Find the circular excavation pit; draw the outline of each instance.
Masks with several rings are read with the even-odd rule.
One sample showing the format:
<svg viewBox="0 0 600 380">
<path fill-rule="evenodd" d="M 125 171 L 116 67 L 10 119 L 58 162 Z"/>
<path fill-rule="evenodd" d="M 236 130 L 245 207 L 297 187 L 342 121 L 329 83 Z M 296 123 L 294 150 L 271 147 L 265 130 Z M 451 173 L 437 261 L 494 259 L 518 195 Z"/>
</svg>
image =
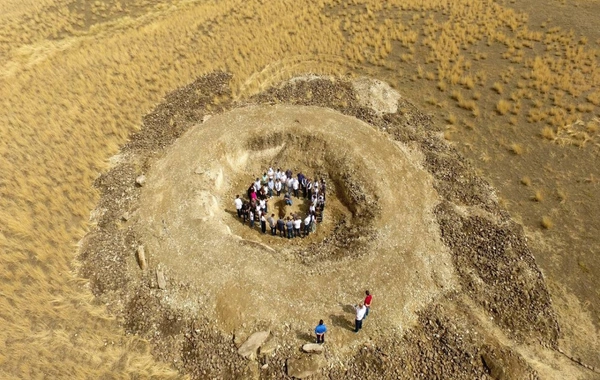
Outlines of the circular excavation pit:
<svg viewBox="0 0 600 380">
<path fill-rule="evenodd" d="M 155 265 L 163 268 L 173 282 L 186 285 L 170 290 L 170 302 L 206 316 L 225 332 L 231 332 L 248 322 L 278 324 L 296 320 L 307 321 L 323 316 L 344 318 L 344 306 L 354 300 L 359 289 L 377 289 L 378 303 L 376 324 L 387 329 L 408 326 L 416 317 L 415 313 L 440 292 L 439 282 L 450 288 L 455 281 L 449 252 L 441 240 L 432 210 L 439 201 L 429 173 L 420 168 L 420 155 L 359 120 L 326 108 L 277 105 L 239 108 L 214 117 L 186 131 L 149 170 L 139 201 L 139 214 L 133 226 Z M 243 194 L 249 183 L 266 168 L 279 165 L 328 179 L 328 216 L 315 234 L 307 239 L 289 240 L 262 234 L 243 225 L 237 217 L 233 201 L 236 194 Z M 338 339 L 349 333 L 349 329 L 343 329 Z"/>
</svg>

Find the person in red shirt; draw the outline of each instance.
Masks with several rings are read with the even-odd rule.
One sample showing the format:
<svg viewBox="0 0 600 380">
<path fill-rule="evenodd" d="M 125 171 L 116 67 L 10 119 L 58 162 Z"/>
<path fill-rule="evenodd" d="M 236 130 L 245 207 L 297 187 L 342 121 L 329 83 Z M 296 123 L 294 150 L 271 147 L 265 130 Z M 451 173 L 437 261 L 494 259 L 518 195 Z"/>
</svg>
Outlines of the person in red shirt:
<svg viewBox="0 0 600 380">
<path fill-rule="evenodd" d="M 372 298 L 372 296 L 369 291 L 370 290 L 366 290 L 366 296 L 364 302 L 365 307 L 366 305 L 366 309 L 365 318 L 368 316 L 370 309 Z"/>
</svg>

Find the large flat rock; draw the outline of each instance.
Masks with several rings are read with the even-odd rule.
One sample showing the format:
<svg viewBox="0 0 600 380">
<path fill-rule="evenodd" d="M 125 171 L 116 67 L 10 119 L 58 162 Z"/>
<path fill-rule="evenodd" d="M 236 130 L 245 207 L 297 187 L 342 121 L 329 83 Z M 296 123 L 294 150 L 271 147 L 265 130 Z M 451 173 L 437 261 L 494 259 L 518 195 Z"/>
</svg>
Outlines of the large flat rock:
<svg viewBox="0 0 600 380">
<path fill-rule="evenodd" d="M 238 353 L 245 358 L 252 360 L 256 359 L 257 351 L 259 348 L 268 338 L 270 334 L 270 331 L 260 331 L 262 332 L 257 332 L 251 335 L 242 345 L 238 350 Z"/>
</svg>

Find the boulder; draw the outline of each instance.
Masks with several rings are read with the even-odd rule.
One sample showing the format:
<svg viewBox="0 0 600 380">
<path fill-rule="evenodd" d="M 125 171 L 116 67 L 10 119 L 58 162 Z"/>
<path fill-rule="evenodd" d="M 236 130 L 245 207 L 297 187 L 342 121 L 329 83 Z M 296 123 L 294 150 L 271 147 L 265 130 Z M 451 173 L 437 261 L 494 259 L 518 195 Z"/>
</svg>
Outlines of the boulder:
<svg viewBox="0 0 600 380">
<path fill-rule="evenodd" d="M 141 246 L 138 246 L 136 251 L 137 259 L 139 265 L 142 270 L 145 271 L 147 267 L 147 264 L 145 250 L 143 245 L 139 245 Z"/>
<path fill-rule="evenodd" d="M 141 175 L 136 178 L 136 184 L 141 187 L 142 186 L 145 184 L 146 180 L 146 179 L 145 175 Z"/>
<path fill-rule="evenodd" d="M 166 289 L 166 282 L 163 271 L 159 269 L 156 269 L 156 276 L 157 278 L 158 288 L 162 290 Z"/>
<path fill-rule="evenodd" d="M 286 363 L 287 371 L 288 376 L 300 379 L 302 379 L 312 375 L 318 372 L 322 368 L 326 365 L 326 361 L 322 355 L 306 355 L 299 358 L 291 358 L 287 359 Z"/>
<path fill-rule="evenodd" d="M 264 343 L 260 348 L 260 355 L 264 356 L 272 354 L 278 347 L 276 340 L 272 339 Z"/>
<path fill-rule="evenodd" d="M 238 353 L 245 358 L 252 360 L 256 359 L 257 351 L 262 344 L 266 341 L 270 334 L 270 331 L 260 331 L 262 332 L 257 332 L 251 335 L 238 349 Z"/>
<path fill-rule="evenodd" d="M 323 345 L 314 343 L 307 343 L 302 346 L 302 350 L 307 353 L 322 353 L 324 352 L 324 348 Z"/>
</svg>

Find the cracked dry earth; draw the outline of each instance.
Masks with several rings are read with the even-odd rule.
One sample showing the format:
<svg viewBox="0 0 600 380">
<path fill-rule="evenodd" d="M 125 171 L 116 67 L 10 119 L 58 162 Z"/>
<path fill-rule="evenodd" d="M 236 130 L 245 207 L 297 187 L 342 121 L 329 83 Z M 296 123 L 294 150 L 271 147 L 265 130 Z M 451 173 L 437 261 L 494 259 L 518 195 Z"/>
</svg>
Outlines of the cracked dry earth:
<svg viewBox="0 0 600 380">
<path fill-rule="evenodd" d="M 551 378 L 565 373 L 564 359 L 555 350 L 560 332 L 543 278 L 530 252 L 522 230 L 497 203 L 492 187 L 475 175 L 463 158 L 439 136 L 439 131 L 427 117 L 383 83 L 373 80 L 350 81 L 340 78 L 300 77 L 252 97 L 234 102 L 230 95 L 228 74 L 214 72 L 171 94 L 145 118 L 143 126 L 95 185 L 104 193 L 94 215 L 97 226 L 86 238 L 81 248 L 82 275 L 90 279 L 91 290 L 122 322 L 128 332 L 148 339 L 155 356 L 194 378 L 252 378 L 269 379 L 294 377 L 333 378 L 454 378 Z M 288 240 L 261 234 L 240 223 L 233 207 L 234 194 L 246 192 L 247 182 L 273 164 L 327 178 L 332 213 L 311 238 Z M 372 312 L 359 335 L 352 332 L 354 315 L 351 305 L 360 302 L 366 288 L 374 294 Z M 299 347 L 313 340 L 312 330 L 320 318 L 329 326 L 324 353 L 303 354 Z M 254 332 L 267 331 L 267 339 L 246 359 L 237 350 Z M 143 264 L 137 254 L 144 246 Z"/>
</svg>

